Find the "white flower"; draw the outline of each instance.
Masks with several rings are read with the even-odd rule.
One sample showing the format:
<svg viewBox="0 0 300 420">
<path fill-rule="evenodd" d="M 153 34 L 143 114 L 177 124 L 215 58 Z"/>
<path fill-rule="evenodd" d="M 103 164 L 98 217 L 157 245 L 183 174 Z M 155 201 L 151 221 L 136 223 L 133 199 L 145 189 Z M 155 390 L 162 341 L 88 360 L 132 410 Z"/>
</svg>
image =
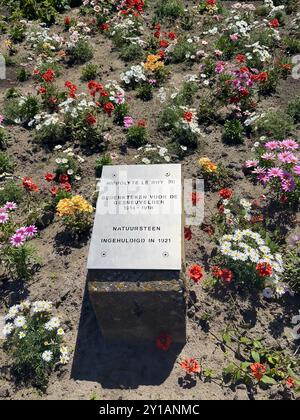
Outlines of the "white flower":
<svg viewBox="0 0 300 420">
<path fill-rule="evenodd" d="M 64 335 L 64 330 L 61 328 L 60 327 L 57 331 L 57 335 L 61 336 Z"/>
<path fill-rule="evenodd" d="M 69 356 L 65 355 L 62 355 L 60 358 L 60 363 L 62 364 L 66 364 L 68 363 L 70 359 Z"/>
<path fill-rule="evenodd" d="M 4 327 L 2 331 L 3 336 L 6 337 L 11 334 L 14 329 L 14 325 L 11 323 L 7 323 Z"/>
<path fill-rule="evenodd" d="M 23 331 L 21 331 L 21 333 L 20 331 L 18 335 L 19 339 L 20 339 L 24 338 L 26 335 L 27 334 Z"/>
<path fill-rule="evenodd" d="M 16 305 L 12 306 L 9 310 L 8 314 L 5 316 L 5 320 L 10 320 L 14 319 L 19 312 L 21 308 L 20 309 L 20 305 Z"/>
<path fill-rule="evenodd" d="M 16 318 L 14 322 L 14 325 L 19 328 L 23 327 L 26 323 L 26 318 L 23 316 L 20 316 L 16 317 Z"/>
<path fill-rule="evenodd" d="M 47 362 L 50 362 L 52 360 L 53 354 L 50 350 L 46 350 L 48 351 L 44 351 L 42 354 L 42 359 Z"/>
</svg>

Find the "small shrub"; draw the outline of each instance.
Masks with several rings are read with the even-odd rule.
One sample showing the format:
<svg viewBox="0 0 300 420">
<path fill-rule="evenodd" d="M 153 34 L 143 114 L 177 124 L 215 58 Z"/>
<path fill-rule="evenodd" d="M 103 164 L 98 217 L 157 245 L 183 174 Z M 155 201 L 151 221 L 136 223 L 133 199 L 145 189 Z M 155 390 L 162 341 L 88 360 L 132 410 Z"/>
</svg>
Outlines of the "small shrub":
<svg viewBox="0 0 300 420">
<path fill-rule="evenodd" d="M 287 112 L 293 119 L 295 123 L 300 123 L 300 96 L 299 96 L 291 102 L 289 103 L 288 107 Z"/>
<path fill-rule="evenodd" d="M 8 136 L 7 132 L 4 128 L 0 126 L 0 150 L 2 150 L 6 149 L 7 145 Z"/>
<path fill-rule="evenodd" d="M 272 137 L 278 140 L 282 140 L 292 133 L 293 127 L 293 118 L 285 112 L 279 111 L 272 111 L 262 116 L 262 117 L 257 120 L 256 125 L 256 130 L 259 136 L 265 136 Z"/>
<path fill-rule="evenodd" d="M 26 31 L 26 27 L 24 24 L 18 23 L 13 25 L 9 32 L 10 38 L 11 38 L 13 42 L 21 42 L 25 39 Z"/>
<path fill-rule="evenodd" d="M 84 81 L 88 81 L 95 80 L 97 76 L 98 72 L 98 66 L 95 64 L 89 63 L 82 69 L 81 80 Z"/>
<path fill-rule="evenodd" d="M 21 69 L 17 71 L 17 73 L 16 77 L 18 81 L 23 82 L 27 81 L 28 80 L 30 76 L 26 69 L 25 68 L 21 68 Z"/>
<path fill-rule="evenodd" d="M 168 107 L 163 110 L 159 119 L 158 126 L 159 130 L 165 131 L 168 132 L 174 129 L 179 119 L 181 114 L 179 109 L 176 107 L 171 106 L 173 107 Z"/>
<path fill-rule="evenodd" d="M 3 173 L 11 173 L 13 170 L 14 166 L 10 159 L 10 158 L 6 153 L 2 152 L 0 152 L 0 174 Z"/>
<path fill-rule="evenodd" d="M 184 14 L 184 6 L 182 1 L 180 0 L 162 0 L 157 4 L 155 12 L 155 15 L 158 19 L 160 21 L 163 19 L 168 18 L 172 20 L 174 20 L 180 17 Z"/>
<path fill-rule="evenodd" d="M 124 119 L 124 117 L 128 115 L 129 113 L 129 107 L 127 103 L 123 103 L 123 104 L 116 105 L 114 112 L 114 122 L 120 125 L 123 125 Z"/>
<path fill-rule="evenodd" d="M 180 125 L 175 127 L 172 131 L 172 135 L 173 141 L 177 142 L 179 145 L 184 146 L 188 148 L 196 148 L 198 144 L 198 138 L 197 134 L 190 130 Z"/>
<path fill-rule="evenodd" d="M 103 170 L 103 166 L 112 165 L 113 163 L 113 161 L 110 155 L 108 154 L 106 154 L 96 159 L 95 165 L 95 169 L 97 176 L 101 176 L 102 170 Z"/>
<path fill-rule="evenodd" d="M 93 58 L 93 50 L 91 45 L 87 41 L 83 39 L 79 39 L 75 46 L 71 48 L 70 47 L 69 53 L 71 62 L 76 64 L 85 63 Z"/>
<path fill-rule="evenodd" d="M 40 106 L 37 98 L 32 95 L 25 96 L 27 97 L 14 98 L 7 101 L 5 109 L 5 114 L 6 120 L 10 123 L 17 123 L 27 125 L 34 117 L 34 116 L 38 114 Z"/>
<path fill-rule="evenodd" d="M 300 53 L 300 40 L 292 37 L 285 37 L 284 40 L 285 47 L 288 53 L 291 54 L 291 55 Z"/>
<path fill-rule="evenodd" d="M 196 82 L 184 82 L 183 86 L 177 96 L 175 97 L 174 102 L 177 106 L 187 106 L 192 104 L 193 102 L 194 97 L 198 90 L 198 86 Z"/>
<path fill-rule="evenodd" d="M 137 124 L 129 128 L 127 134 L 126 138 L 128 146 L 129 145 L 138 148 L 142 146 L 147 143 L 147 134 L 146 129 L 144 126 L 140 125 Z"/>
<path fill-rule="evenodd" d="M 52 302 L 40 301 L 33 302 L 25 301 L 20 304 L 11 307 L 6 317 L 6 323 L 4 329 L 6 339 L 4 347 L 13 359 L 13 371 L 18 382 L 37 387 L 45 391 L 47 387 L 50 374 L 58 364 L 65 364 L 69 361 L 68 350 L 63 344 L 63 336 L 64 332 L 60 325 L 60 319 L 52 316 Z"/>
<path fill-rule="evenodd" d="M 174 63 L 182 63 L 191 59 L 195 58 L 196 54 L 196 47 L 194 43 L 191 43 L 184 39 L 185 40 L 182 40 L 177 43 L 172 51 L 171 56 L 171 61 Z"/>
<path fill-rule="evenodd" d="M 93 212 L 93 207 L 81 196 L 73 196 L 73 197 L 60 200 L 57 206 L 57 215 L 61 218 L 67 232 L 73 236 L 79 236 L 89 231 L 91 227 L 92 223 L 91 215 Z"/>
<path fill-rule="evenodd" d="M 0 205 L 4 205 L 7 202 L 12 202 L 19 203 L 22 201 L 23 195 L 23 189 L 13 181 L 9 180 L 4 183 L 5 184 L 0 185 Z"/>
<path fill-rule="evenodd" d="M 140 45 L 136 44 L 131 44 L 127 45 L 124 45 L 121 50 L 120 55 L 120 56 L 124 61 L 128 62 L 137 60 L 141 60 L 143 58 L 144 54 L 143 50 Z"/>
<path fill-rule="evenodd" d="M 153 97 L 153 86 L 149 83 L 146 82 L 146 83 L 141 84 L 138 88 L 137 94 L 138 98 L 142 99 L 144 101 L 148 101 L 152 99 Z"/>
<path fill-rule="evenodd" d="M 232 144 L 239 144 L 243 143 L 243 127 L 240 121 L 238 120 L 230 120 L 225 123 L 224 128 L 224 132 L 222 138 L 225 143 Z"/>
</svg>

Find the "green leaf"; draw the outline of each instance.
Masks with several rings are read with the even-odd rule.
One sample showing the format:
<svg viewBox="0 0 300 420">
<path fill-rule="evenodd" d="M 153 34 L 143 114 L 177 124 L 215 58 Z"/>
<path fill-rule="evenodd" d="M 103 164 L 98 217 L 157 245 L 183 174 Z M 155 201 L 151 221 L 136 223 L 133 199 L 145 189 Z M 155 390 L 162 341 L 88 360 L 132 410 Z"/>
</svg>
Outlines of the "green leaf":
<svg viewBox="0 0 300 420">
<path fill-rule="evenodd" d="M 258 352 L 254 351 L 253 352 L 252 350 L 251 355 L 253 359 L 256 363 L 260 363 L 260 356 Z"/>
<path fill-rule="evenodd" d="M 275 385 L 277 384 L 276 380 L 266 375 L 264 375 L 261 379 L 260 381 L 263 383 L 271 385 Z"/>
</svg>

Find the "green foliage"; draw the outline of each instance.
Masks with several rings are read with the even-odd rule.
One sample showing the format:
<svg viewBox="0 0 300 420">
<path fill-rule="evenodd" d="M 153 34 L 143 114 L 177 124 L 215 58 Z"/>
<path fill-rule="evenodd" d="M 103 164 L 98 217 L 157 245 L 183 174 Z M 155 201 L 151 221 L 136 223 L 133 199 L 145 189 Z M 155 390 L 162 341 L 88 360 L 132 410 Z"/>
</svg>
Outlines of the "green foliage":
<svg viewBox="0 0 300 420">
<path fill-rule="evenodd" d="M 25 68 L 22 68 L 17 71 L 17 75 L 16 76 L 18 81 L 23 82 L 27 81 L 29 79 L 30 75 L 28 72 Z"/>
<path fill-rule="evenodd" d="M 14 19 L 22 17 L 31 20 L 39 20 L 49 25 L 50 24 L 54 23 L 58 12 L 62 11 L 68 6 L 69 2 L 68 0 L 8 0 L 8 6 Z"/>
<path fill-rule="evenodd" d="M 14 165 L 11 161 L 9 156 L 4 152 L 0 152 L 0 174 L 3 173 L 12 173 L 13 171 Z"/>
<path fill-rule="evenodd" d="M 134 147 L 138 148 L 142 146 L 147 143 L 147 132 L 145 126 L 135 125 L 129 128 L 126 136 L 127 144 Z"/>
<path fill-rule="evenodd" d="M 95 169 L 97 176 L 101 176 L 103 166 L 112 165 L 113 163 L 113 161 L 110 155 L 108 154 L 107 154 L 97 158 L 95 164 Z"/>
<path fill-rule="evenodd" d="M 22 23 L 15 23 L 11 28 L 9 31 L 9 34 L 12 41 L 16 43 L 18 42 L 22 42 L 25 38 L 26 32 L 26 25 L 25 25 Z"/>
<path fill-rule="evenodd" d="M 17 247 L 7 246 L 2 250 L 3 258 L 4 265 L 6 269 L 12 277 L 24 280 L 30 279 L 33 273 L 33 265 L 38 261 L 36 257 L 37 251 L 32 245 L 25 244 L 21 247 Z"/>
<path fill-rule="evenodd" d="M 272 111 L 267 113 L 260 118 L 256 122 L 256 130 L 258 135 L 271 137 L 277 140 L 282 140 L 291 134 L 294 125 L 293 122 L 293 118 L 285 112 L 281 111 Z"/>
<path fill-rule="evenodd" d="M 137 96 L 144 101 L 148 101 L 152 99 L 153 97 L 153 86 L 149 83 L 145 82 L 140 85 L 139 86 L 137 90 Z"/>
<path fill-rule="evenodd" d="M 179 109 L 178 108 L 174 106 L 170 106 L 170 107 L 165 108 L 162 112 L 159 119 L 158 126 L 159 130 L 168 132 L 174 129 L 175 128 L 179 118 L 180 118 L 181 113 Z"/>
<path fill-rule="evenodd" d="M 8 135 L 6 130 L 2 127 L 0 127 L 0 150 L 2 150 L 6 149 L 7 145 Z"/>
<path fill-rule="evenodd" d="M 286 281 L 290 285 L 292 289 L 300 293 L 300 249 L 299 245 L 293 249 L 287 249 L 285 253 L 284 254 L 284 265 L 285 269 L 284 274 L 284 281 Z"/>
<path fill-rule="evenodd" d="M 7 202 L 13 201 L 14 202 L 19 203 L 22 201 L 23 195 L 23 189 L 13 181 L 9 180 L 4 183 L 5 184 L 0 184 L 0 205 L 3 205 Z"/>
<path fill-rule="evenodd" d="M 121 48 L 120 56 L 124 61 L 128 62 L 138 60 L 142 60 L 144 55 L 144 52 L 140 45 L 133 43 L 129 44 L 127 44 L 123 45 L 122 50 Z"/>
<path fill-rule="evenodd" d="M 206 97 L 202 97 L 200 100 L 197 113 L 198 121 L 201 124 L 205 123 L 208 124 L 212 123 L 216 118 L 216 110 L 215 112 L 216 106 L 216 99 L 212 97 L 208 96 Z"/>
<path fill-rule="evenodd" d="M 191 60 L 192 57 L 195 57 L 196 52 L 196 48 L 195 44 L 190 42 L 189 43 L 187 39 L 181 39 L 183 40 L 179 40 L 170 54 L 172 63 L 183 63 L 183 62 Z"/>
<path fill-rule="evenodd" d="M 196 148 L 198 144 L 198 138 L 197 134 L 193 132 L 189 129 L 185 129 L 184 127 L 180 125 L 176 125 L 176 126 L 172 131 L 172 137 L 173 141 L 174 141 L 180 145 L 189 148 Z"/>
<path fill-rule="evenodd" d="M 18 98 L 13 98 L 8 100 L 5 106 L 5 116 L 7 121 L 12 124 L 17 123 L 21 123 L 25 125 L 32 120 L 34 116 L 38 114 L 40 107 L 37 97 L 32 95 L 27 95 L 29 96 Z"/>
<path fill-rule="evenodd" d="M 230 120 L 225 123 L 224 128 L 224 132 L 222 138 L 223 141 L 228 144 L 241 144 L 244 142 L 243 135 L 243 127 L 240 121 L 236 119 L 232 120 Z"/>
<path fill-rule="evenodd" d="M 183 16 L 184 12 L 184 5 L 182 1 L 183 0 L 160 0 L 157 4 L 155 8 L 155 17 L 160 21 L 167 18 L 171 20 L 175 20 L 180 17 Z"/>
<path fill-rule="evenodd" d="M 63 143 L 66 141 L 66 128 L 64 125 L 58 124 L 51 124 L 49 125 L 43 125 L 43 126 L 40 130 L 36 131 L 35 136 L 34 138 L 36 142 L 44 144 L 46 146 L 51 146 L 49 147 Z"/>
<path fill-rule="evenodd" d="M 79 39 L 75 46 L 71 47 L 69 50 L 70 59 L 71 63 L 82 64 L 80 63 L 85 63 L 93 58 L 93 49 L 89 42 L 83 39 Z"/>
<path fill-rule="evenodd" d="M 289 103 L 288 107 L 287 112 L 293 119 L 295 123 L 300 123 L 300 96 L 299 96 Z"/>
<path fill-rule="evenodd" d="M 81 80 L 84 81 L 88 81 L 95 80 L 98 74 L 98 65 L 90 63 L 88 63 L 82 70 L 81 76 Z"/>
<path fill-rule="evenodd" d="M 180 91 L 173 101 L 175 105 L 180 106 L 185 106 L 192 105 L 194 97 L 198 90 L 198 84 L 195 82 L 189 81 L 191 82 L 185 82 L 182 87 Z"/>
<path fill-rule="evenodd" d="M 114 122 L 120 125 L 123 125 L 124 119 L 124 117 L 128 115 L 129 113 L 129 107 L 127 103 L 126 102 L 122 104 L 120 104 L 115 106 L 114 115 Z"/>
<path fill-rule="evenodd" d="M 296 38 L 288 36 L 284 38 L 284 42 L 286 50 L 291 55 L 300 53 L 300 40 Z"/>
</svg>

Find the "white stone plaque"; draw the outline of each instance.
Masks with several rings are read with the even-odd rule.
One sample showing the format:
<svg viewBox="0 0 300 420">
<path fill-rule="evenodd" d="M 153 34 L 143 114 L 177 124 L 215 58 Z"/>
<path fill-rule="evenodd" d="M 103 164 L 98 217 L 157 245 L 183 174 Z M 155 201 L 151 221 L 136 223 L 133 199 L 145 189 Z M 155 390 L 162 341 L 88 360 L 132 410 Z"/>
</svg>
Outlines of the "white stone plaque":
<svg viewBox="0 0 300 420">
<path fill-rule="evenodd" d="M 176 270 L 181 270 L 182 258 L 182 197 L 181 164 L 162 164 L 160 165 L 137 165 L 105 166 L 99 186 L 99 193 L 88 261 L 88 270 L 105 269 Z"/>
</svg>

